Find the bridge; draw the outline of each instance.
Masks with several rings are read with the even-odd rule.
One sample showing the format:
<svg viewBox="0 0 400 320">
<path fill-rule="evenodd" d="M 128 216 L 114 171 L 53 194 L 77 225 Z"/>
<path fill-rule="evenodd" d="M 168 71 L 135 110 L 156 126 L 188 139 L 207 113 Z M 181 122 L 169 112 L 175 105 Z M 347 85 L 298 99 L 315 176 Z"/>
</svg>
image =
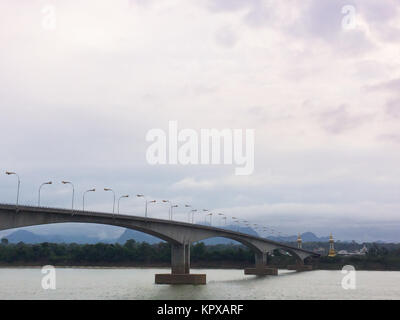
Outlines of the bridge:
<svg viewBox="0 0 400 320">
<path fill-rule="evenodd" d="M 102 224 L 123 227 L 143 232 L 164 240 L 171 244 L 171 274 L 155 274 L 155 283 L 160 284 L 206 284 L 206 274 L 190 274 L 190 247 L 191 243 L 214 237 L 222 237 L 234 240 L 252 249 L 255 254 L 255 267 L 245 269 L 245 274 L 260 275 L 277 275 L 278 270 L 267 265 L 267 254 L 276 249 L 287 252 L 296 259 L 296 264 L 288 267 L 288 269 L 300 271 L 311 270 L 311 266 L 304 263 L 307 258 L 320 256 L 313 252 L 256 236 L 221 228 L 169 220 L 97 212 L 30 206 L 0 204 L 0 230 L 39 225 L 70 222 Z"/>
</svg>

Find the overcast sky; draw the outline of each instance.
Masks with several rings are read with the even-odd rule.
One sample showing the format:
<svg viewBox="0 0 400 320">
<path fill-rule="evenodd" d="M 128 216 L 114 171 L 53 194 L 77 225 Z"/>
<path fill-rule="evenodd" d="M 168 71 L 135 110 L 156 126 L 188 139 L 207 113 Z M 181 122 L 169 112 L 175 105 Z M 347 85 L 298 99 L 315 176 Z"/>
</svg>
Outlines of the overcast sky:
<svg viewBox="0 0 400 320">
<path fill-rule="evenodd" d="M 23 1 L 2 0 L 0 4 L 0 133 L 1 171 L 10 170 L 18 172 L 21 178 L 21 203 L 36 204 L 38 185 L 51 179 L 56 184 L 42 188 L 42 205 L 65 207 L 70 206 L 71 188 L 58 183 L 64 179 L 74 182 L 76 189 L 76 207 L 82 207 L 82 192 L 95 186 L 99 191 L 87 195 L 87 209 L 111 211 L 113 194 L 100 191 L 105 187 L 114 188 L 118 195 L 129 194 L 131 198 L 121 200 L 121 211 L 126 214 L 143 214 L 143 200 L 133 195 L 143 193 L 156 200 L 169 199 L 178 204 L 175 218 L 185 220 L 187 211 L 183 204 L 239 217 L 269 226 L 290 234 L 308 231 L 324 236 L 331 232 L 339 239 L 400 241 L 400 2 L 396 0 L 321 1 L 311 0 L 264 1 L 260 0 L 169 0 Z M 224 128 L 255 129 L 255 170 L 251 176 L 234 176 L 234 166 L 176 165 L 152 166 L 146 162 L 146 133 L 153 128 L 167 129 L 169 120 L 177 120 L 179 129 Z M 16 178 L 2 174 L 0 178 L 0 202 L 15 202 Z M 347 5 L 356 9 L 354 28 L 344 28 L 342 8 Z M 159 203 L 149 207 L 150 216 L 168 218 L 167 206 Z"/>
</svg>

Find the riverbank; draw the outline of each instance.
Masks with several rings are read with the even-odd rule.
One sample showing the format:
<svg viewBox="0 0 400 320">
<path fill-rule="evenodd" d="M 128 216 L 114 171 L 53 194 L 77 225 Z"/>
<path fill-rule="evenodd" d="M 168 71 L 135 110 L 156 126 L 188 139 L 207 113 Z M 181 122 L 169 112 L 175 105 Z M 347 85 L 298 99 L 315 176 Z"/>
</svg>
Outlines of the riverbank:
<svg viewBox="0 0 400 320">
<path fill-rule="evenodd" d="M 69 263 L 54 264 L 47 261 L 41 261 L 43 262 L 25 263 L 4 263 L 0 262 L 0 269 L 11 268 L 40 268 L 46 265 L 52 265 L 59 268 L 96 269 L 123 269 L 136 268 L 147 269 L 156 268 L 169 269 L 171 268 L 169 263 L 150 263 L 146 264 L 136 263 L 119 263 L 121 264 L 103 263 L 90 264 L 86 263 Z M 196 269 L 218 269 L 235 270 L 233 269 L 241 270 L 255 266 L 251 264 L 238 264 L 233 262 L 220 264 L 214 263 L 195 263 L 191 264 L 191 268 Z M 363 271 L 400 271 L 400 268 L 388 267 L 384 267 L 379 265 L 361 266 L 353 265 L 356 270 Z M 313 270 L 341 270 L 346 265 L 351 265 L 350 262 L 349 264 L 333 265 L 313 265 Z M 287 265 L 272 265 L 271 263 L 270 267 L 275 267 L 282 270 L 287 269 Z"/>
<path fill-rule="evenodd" d="M 153 244 L 139 243 L 129 239 L 124 245 L 118 244 L 108 244 L 100 243 L 92 245 L 84 244 L 57 244 L 53 243 L 27 244 L 22 243 L 10 244 L 3 242 L 0 246 L 0 267 L 39 267 L 45 265 L 72 267 L 80 267 L 143 268 L 170 268 L 171 254 L 171 247 L 166 243 Z M 400 271 L 400 249 L 389 250 L 384 247 L 370 247 L 369 252 L 363 255 L 339 256 L 334 257 L 322 256 L 316 259 L 306 259 L 306 264 L 311 264 L 313 269 L 326 270 L 340 270 L 346 265 L 352 265 L 357 270 L 394 271 Z M 235 269 L 241 269 L 254 267 L 254 253 L 248 248 L 238 245 L 213 245 L 207 246 L 202 243 L 197 243 L 191 246 L 190 259 L 192 268 Z M 297 264 L 294 256 L 275 250 L 267 256 L 268 266 L 284 269 L 289 265 Z"/>
</svg>

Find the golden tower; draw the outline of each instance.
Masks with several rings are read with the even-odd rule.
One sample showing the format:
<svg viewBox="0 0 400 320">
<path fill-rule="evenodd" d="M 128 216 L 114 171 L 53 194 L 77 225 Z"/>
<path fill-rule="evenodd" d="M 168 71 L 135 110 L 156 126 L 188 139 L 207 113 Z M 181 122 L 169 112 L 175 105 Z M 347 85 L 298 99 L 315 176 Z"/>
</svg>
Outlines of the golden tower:
<svg viewBox="0 0 400 320">
<path fill-rule="evenodd" d="M 334 240 L 332 234 L 331 232 L 329 240 L 330 246 L 328 255 L 329 257 L 333 257 L 336 256 L 336 252 L 334 248 Z"/>
<path fill-rule="evenodd" d="M 299 232 L 298 234 L 297 242 L 298 244 L 298 248 L 300 248 L 301 250 L 302 246 L 302 240 Z"/>
</svg>

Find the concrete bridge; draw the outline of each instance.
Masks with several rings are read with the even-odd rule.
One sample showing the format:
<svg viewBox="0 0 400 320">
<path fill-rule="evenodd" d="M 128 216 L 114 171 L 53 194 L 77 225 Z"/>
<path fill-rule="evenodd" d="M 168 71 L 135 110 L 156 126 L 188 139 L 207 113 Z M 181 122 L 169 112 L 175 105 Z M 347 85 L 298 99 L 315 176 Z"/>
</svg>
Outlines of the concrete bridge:
<svg viewBox="0 0 400 320">
<path fill-rule="evenodd" d="M 298 271 L 311 270 L 311 265 L 304 265 L 304 260 L 309 257 L 318 257 L 319 255 L 307 250 L 293 247 L 263 238 L 220 228 L 176 221 L 124 215 L 116 215 L 108 213 L 51 208 L 0 204 L 0 230 L 38 225 L 70 222 L 103 224 L 123 227 L 143 232 L 154 236 L 166 241 L 171 244 L 171 274 L 157 274 L 154 281 L 159 284 L 206 284 L 206 274 L 190 274 L 190 244 L 195 242 L 214 237 L 222 237 L 231 239 L 239 242 L 253 250 L 255 254 L 255 268 L 245 269 L 245 274 L 264 275 L 277 275 L 277 269 L 267 266 L 267 253 L 277 249 L 287 252 L 296 258 L 296 264 L 287 268 Z"/>
</svg>

